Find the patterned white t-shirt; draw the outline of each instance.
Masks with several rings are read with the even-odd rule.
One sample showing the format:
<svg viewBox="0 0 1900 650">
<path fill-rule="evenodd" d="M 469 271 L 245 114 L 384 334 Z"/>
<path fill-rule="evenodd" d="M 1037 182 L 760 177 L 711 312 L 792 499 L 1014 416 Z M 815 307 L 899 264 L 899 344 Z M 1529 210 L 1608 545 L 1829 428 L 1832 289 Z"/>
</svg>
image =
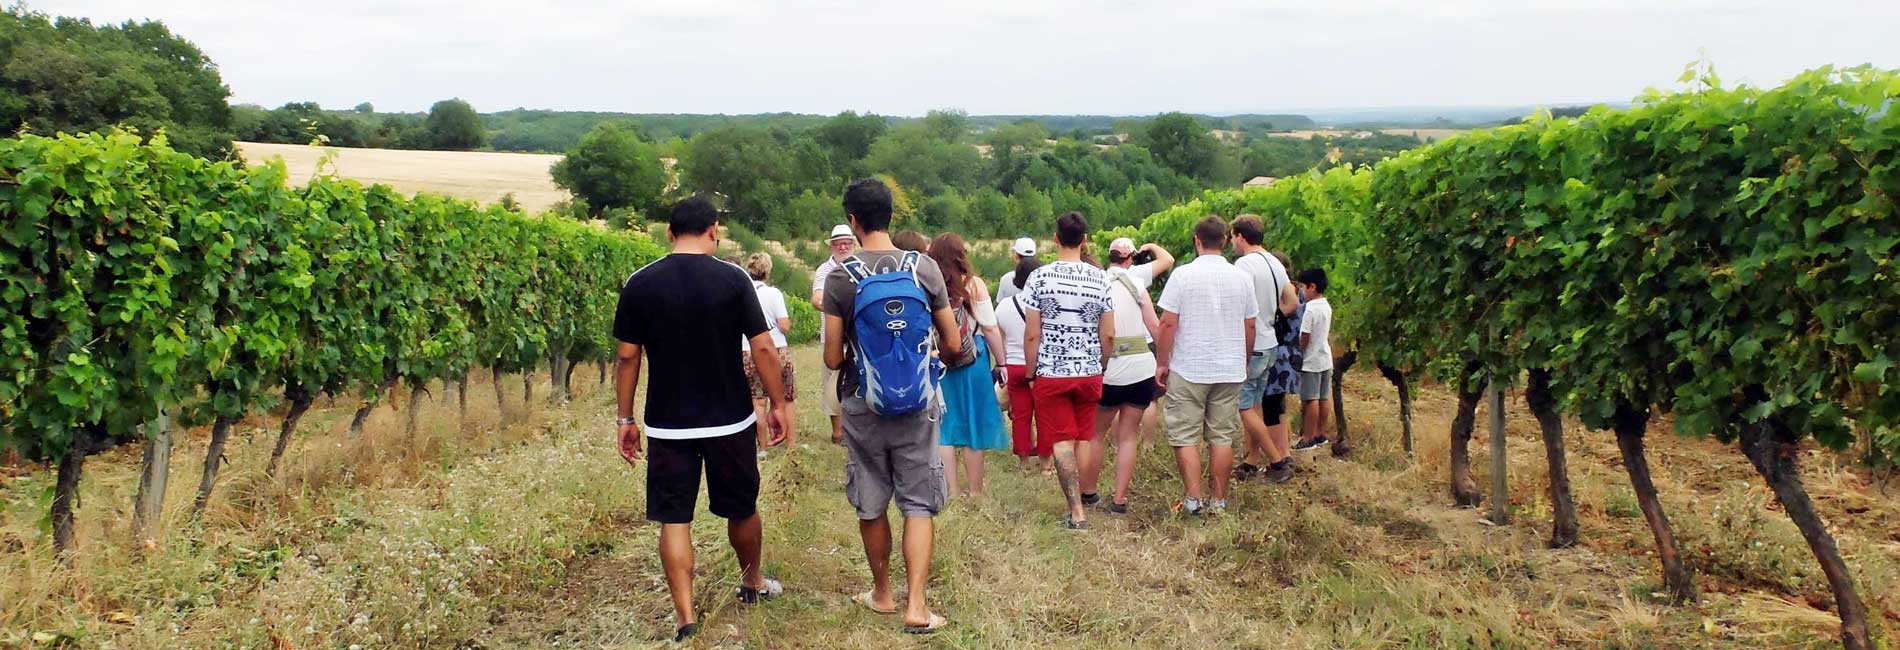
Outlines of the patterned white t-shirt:
<svg viewBox="0 0 1900 650">
<path fill-rule="evenodd" d="M 1041 313 L 1041 344 L 1037 352 L 1037 376 L 1059 378 L 1089 377 L 1103 374 L 1101 332 L 1101 322 L 1113 309 L 1109 296 L 1109 280 L 1103 270 L 1082 262 L 1058 260 L 1040 268 L 1031 275 L 1023 290 L 1027 297 L 1024 305 L 1031 311 Z"/>
</svg>

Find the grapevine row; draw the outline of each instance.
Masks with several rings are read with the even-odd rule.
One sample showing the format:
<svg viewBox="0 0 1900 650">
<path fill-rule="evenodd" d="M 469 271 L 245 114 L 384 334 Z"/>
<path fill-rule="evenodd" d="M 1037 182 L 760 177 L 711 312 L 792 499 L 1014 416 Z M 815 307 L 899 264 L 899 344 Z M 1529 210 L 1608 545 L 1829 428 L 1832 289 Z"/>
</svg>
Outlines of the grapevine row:
<svg viewBox="0 0 1900 650">
<path fill-rule="evenodd" d="M 1471 478 L 1467 446 L 1481 389 L 1487 382 L 1521 386 L 1542 431 L 1550 464 L 1554 548 L 1577 543 L 1577 523 L 1565 471 L 1561 412 L 1577 416 L 1588 428 L 1614 430 L 1643 513 L 1656 539 L 1668 593 L 1692 601 L 1696 590 L 1649 475 L 1643 440 L 1653 413 L 1671 413 L 1677 432 L 1738 443 L 1810 546 L 1833 590 L 1847 647 L 1870 647 L 1864 608 L 1840 553 L 1800 482 L 1797 449 L 1809 437 L 1828 448 L 1860 448 L 1869 463 L 1891 466 L 1900 459 L 1900 344 L 1900 272 L 1893 258 L 1900 252 L 1900 110 L 1900 74 L 1868 68 L 1822 68 L 1771 89 L 1721 87 L 1712 72 L 1691 70 L 1692 92 L 1649 92 L 1628 109 L 1598 108 L 1576 119 L 1550 119 L 1468 133 L 1372 166 L 1285 179 L 1269 188 L 1217 193 L 1157 214 L 1129 233 L 1184 249 L 1188 223 L 1204 214 L 1262 213 L 1277 230 L 1269 238 L 1302 265 L 1322 265 L 1332 274 L 1341 333 L 1352 359 L 1363 354 L 1400 388 L 1402 414 L 1408 413 L 1410 381 L 1427 375 L 1455 388 L 1460 401 L 1452 425 L 1451 491 L 1458 505 L 1476 505 L 1482 497 Z"/>
<path fill-rule="evenodd" d="M 370 407 L 398 381 L 417 390 L 435 380 L 465 384 L 470 369 L 487 366 L 498 375 L 552 364 L 557 394 L 563 393 L 573 362 L 606 358 L 615 289 L 628 272 L 662 253 L 648 238 L 429 195 L 405 197 L 388 188 L 323 177 L 292 188 L 280 163 L 248 168 L 177 153 L 162 138 L 118 133 L 0 140 L 0 347 L 0 447 L 61 463 L 54 505 L 55 548 L 71 544 L 71 504 L 85 455 L 156 432 L 153 422 L 211 423 L 212 437 L 194 514 L 210 496 L 231 424 L 258 409 L 286 401 L 289 413 L 270 464 L 273 472 L 300 417 L 318 395 L 363 396 Z M 162 495 L 141 494 L 137 525 L 154 522 Z M 166 456 L 148 455 L 148 473 L 161 472 Z"/>
</svg>

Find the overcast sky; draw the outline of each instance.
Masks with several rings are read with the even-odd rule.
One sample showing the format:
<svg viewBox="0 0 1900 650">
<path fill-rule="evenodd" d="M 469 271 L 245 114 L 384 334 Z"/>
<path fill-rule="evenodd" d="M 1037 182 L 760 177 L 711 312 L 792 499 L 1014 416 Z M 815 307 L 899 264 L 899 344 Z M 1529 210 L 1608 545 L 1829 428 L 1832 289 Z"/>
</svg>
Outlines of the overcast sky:
<svg viewBox="0 0 1900 650">
<path fill-rule="evenodd" d="M 338 109 L 369 100 L 380 110 L 422 110 L 437 99 L 459 95 L 484 112 L 511 108 L 712 113 L 869 111 L 910 116 L 936 107 L 962 108 L 972 113 L 1143 114 L 1169 110 L 1214 113 L 1347 107 L 1555 104 L 1628 100 L 1646 87 L 1672 87 L 1685 64 L 1706 54 L 1726 81 L 1770 85 L 1822 64 L 1900 66 L 1900 0 L 1517 0 L 1230 0 L 1214 2 L 967 0 L 926 7 L 920 3 L 829 0 L 31 0 L 33 10 L 102 20 L 159 19 L 204 49 L 219 65 L 236 102 L 276 106 L 289 101 L 314 101 Z"/>
</svg>

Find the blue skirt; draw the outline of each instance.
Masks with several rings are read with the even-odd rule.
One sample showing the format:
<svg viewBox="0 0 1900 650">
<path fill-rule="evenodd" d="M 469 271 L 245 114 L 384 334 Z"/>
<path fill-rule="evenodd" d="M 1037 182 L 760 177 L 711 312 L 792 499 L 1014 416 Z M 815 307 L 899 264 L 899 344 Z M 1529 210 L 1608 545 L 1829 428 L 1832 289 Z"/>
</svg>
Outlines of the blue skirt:
<svg viewBox="0 0 1900 650">
<path fill-rule="evenodd" d="M 974 364 L 946 372 L 942 384 L 945 412 L 941 422 L 940 445 L 986 450 L 1008 449 L 1010 440 L 995 393 L 990 368 L 990 357 L 985 340 L 979 336 L 976 340 L 977 358 Z"/>
</svg>

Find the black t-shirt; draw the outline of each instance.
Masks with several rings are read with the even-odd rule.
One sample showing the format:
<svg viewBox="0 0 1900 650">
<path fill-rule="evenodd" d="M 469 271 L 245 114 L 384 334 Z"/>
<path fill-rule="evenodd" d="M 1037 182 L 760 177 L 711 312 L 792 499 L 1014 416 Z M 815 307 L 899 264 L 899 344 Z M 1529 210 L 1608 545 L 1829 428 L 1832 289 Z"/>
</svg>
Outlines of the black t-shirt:
<svg viewBox="0 0 1900 650">
<path fill-rule="evenodd" d="M 648 377 L 644 416 L 647 435 L 654 438 L 685 439 L 726 435 L 745 430 L 754 419 L 748 384 L 743 371 L 741 352 L 730 344 L 734 339 L 748 339 L 768 330 L 750 278 L 740 268 L 707 255 L 675 253 L 650 264 L 631 275 L 622 289 L 613 328 L 616 339 L 644 347 Z"/>
</svg>

